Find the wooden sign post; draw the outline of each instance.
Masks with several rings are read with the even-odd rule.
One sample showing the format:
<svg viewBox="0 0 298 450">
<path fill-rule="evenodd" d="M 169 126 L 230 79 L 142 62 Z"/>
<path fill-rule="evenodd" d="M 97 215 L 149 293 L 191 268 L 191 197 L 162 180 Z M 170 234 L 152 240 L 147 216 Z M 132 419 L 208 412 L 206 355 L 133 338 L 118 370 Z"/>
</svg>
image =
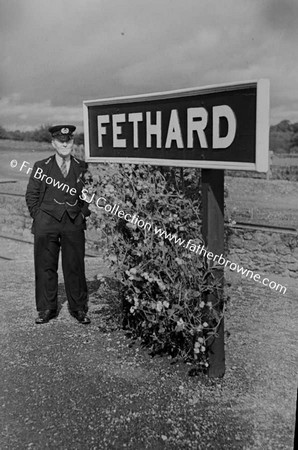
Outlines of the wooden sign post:
<svg viewBox="0 0 298 450">
<path fill-rule="evenodd" d="M 209 252 L 219 255 L 224 253 L 224 169 L 235 170 L 248 170 L 267 172 L 268 168 L 269 124 L 269 80 L 262 80 L 221 85 L 167 92 L 87 101 L 83 103 L 86 162 L 108 162 L 202 168 L 203 218 L 202 234 Z M 224 323 L 222 319 L 215 338 L 209 348 L 210 364 L 209 377 L 222 377 L 225 370 L 224 339 Z M 223 270 L 216 269 L 216 277 L 220 287 L 219 296 L 209 295 L 214 307 L 221 309 L 223 281 Z"/>
<path fill-rule="evenodd" d="M 206 248 L 214 254 L 224 254 L 224 171 L 213 169 L 202 169 L 202 233 Z M 217 336 L 213 338 L 208 347 L 209 355 L 209 368 L 208 373 L 210 377 L 222 377 L 225 372 L 224 332 L 224 318 L 222 318 L 217 331 Z M 222 268 L 214 271 L 215 282 L 218 286 L 217 295 L 212 294 L 208 294 L 206 301 L 211 301 L 216 310 L 221 314 L 223 305 L 222 303 L 224 270 Z"/>
</svg>

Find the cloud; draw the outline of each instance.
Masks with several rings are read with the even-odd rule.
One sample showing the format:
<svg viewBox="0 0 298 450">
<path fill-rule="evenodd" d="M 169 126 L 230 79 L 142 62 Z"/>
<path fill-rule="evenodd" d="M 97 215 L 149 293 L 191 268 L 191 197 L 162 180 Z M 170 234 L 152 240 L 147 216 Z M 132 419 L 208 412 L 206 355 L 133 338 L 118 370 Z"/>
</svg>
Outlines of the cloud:
<svg viewBox="0 0 298 450">
<path fill-rule="evenodd" d="M 296 31 L 297 7 L 294 1 L 258 0 L 243 1 L 235 0 L 183 0 L 50 0 L 15 0 L 10 2 L 0 0 L 2 26 L 1 33 L 1 82 L 2 97 L 12 99 L 14 91 L 20 93 L 19 104 L 30 112 L 32 105 L 39 105 L 43 111 L 50 101 L 51 115 L 56 111 L 59 118 L 62 111 L 80 111 L 83 100 L 176 89 L 267 77 L 271 78 L 273 107 L 284 105 L 286 110 L 293 97 L 298 98 L 293 86 L 298 67 L 295 57 L 298 37 Z M 17 115 L 12 123 L 29 124 L 31 116 L 32 126 L 39 117 L 32 108 L 33 115 Z M 10 118 L 16 106 L 12 102 Z"/>
<path fill-rule="evenodd" d="M 82 108 L 78 107 L 60 106 L 53 106 L 50 100 L 46 100 L 38 103 L 23 103 L 20 95 L 15 93 L 9 97 L 5 97 L 0 100 L 0 122 L 2 126 L 7 129 L 12 129 L 28 130 L 33 129 L 42 124 L 69 123 L 81 126 L 82 124 Z"/>
<path fill-rule="evenodd" d="M 269 1 L 267 0 L 264 10 L 264 14 L 265 20 L 272 30 L 276 32 L 280 31 L 284 34 L 289 36 L 292 38 L 297 36 L 298 5 L 297 0 L 271 0 Z"/>
</svg>

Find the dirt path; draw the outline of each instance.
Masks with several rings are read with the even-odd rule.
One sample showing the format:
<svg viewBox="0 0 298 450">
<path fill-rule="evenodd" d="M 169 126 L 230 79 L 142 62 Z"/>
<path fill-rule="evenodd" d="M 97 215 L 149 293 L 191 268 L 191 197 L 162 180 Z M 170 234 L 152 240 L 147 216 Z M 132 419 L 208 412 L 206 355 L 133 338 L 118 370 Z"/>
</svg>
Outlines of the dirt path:
<svg viewBox="0 0 298 450">
<path fill-rule="evenodd" d="M 296 332 L 297 318 L 297 286 L 289 279 L 287 295 L 282 296 L 254 285 L 252 281 L 234 280 L 226 327 L 231 334 L 227 341 L 227 371 L 223 380 L 211 381 L 204 378 L 188 378 L 185 365 L 172 366 L 167 358 L 151 359 L 145 352 L 135 347 L 131 348 L 122 331 L 103 333 L 99 331 L 100 305 L 92 293 L 90 300 L 91 325 L 85 328 L 69 316 L 65 302 L 58 318 L 43 326 L 35 326 L 32 247 L 1 240 L 2 253 L 17 260 L 1 261 L 1 297 L 2 313 L 0 317 L 1 343 L 1 429 L 0 446 L 2 450 L 32 449 L 36 450 L 51 449 L 75 450 L 94 449 L 203 449 L 221 450 L 240 449 L 291 449 L 293 440 L 297 358 Z M 88 258 L 87 272 L 90 282 L 97 273 L 104 271 L 104 266 L 99 258 Z M 60 297 L 65 300 L 63 289 Z"/>
</svg>

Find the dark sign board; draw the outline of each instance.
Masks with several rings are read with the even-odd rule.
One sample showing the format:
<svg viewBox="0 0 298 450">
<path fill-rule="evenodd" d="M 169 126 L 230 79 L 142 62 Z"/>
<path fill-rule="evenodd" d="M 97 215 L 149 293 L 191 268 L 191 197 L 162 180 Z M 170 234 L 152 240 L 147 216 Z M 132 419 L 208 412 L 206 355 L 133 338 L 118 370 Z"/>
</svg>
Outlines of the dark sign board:
<svg viewBox="0 0 298 450">
<path fill-rule="evenodd" d="M 142 95 L 88 101 L 84 101 L 84 125 L 86 160 L 90 162 L 106 162 L 129 163 L 224 169 L 268 171 L 269 137 L 269 80 L 262 79 L 257 81 Z"/>
</svg>

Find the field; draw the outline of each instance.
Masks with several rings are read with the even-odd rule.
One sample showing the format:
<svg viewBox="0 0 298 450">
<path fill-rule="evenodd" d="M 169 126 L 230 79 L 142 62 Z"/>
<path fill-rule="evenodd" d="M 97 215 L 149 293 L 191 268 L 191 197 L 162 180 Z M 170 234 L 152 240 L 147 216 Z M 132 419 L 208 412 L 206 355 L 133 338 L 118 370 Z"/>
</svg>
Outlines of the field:
<svg viewBox="0 0 298 450">
<path fill-rule="evenodd" d="M 9 181 L 13 180 L 18 181 L 24 181 L 28 180 L 28 176 L 24 168 L 22 171 L 19 170 L 23 161 L 27 161 L 29 163 L 26 167 L 33 167 L 34 162 L 42 159 L 52 154 L 53 154 L 51 144 L 32 142 L 27 142 L 3 140 L 0 140 L 0 156 L 1 160 L 0 171 L 0 180 L 5 181 Z M 13 160 L 17 160 L 18 164 L 17 168 L 12 168 L 9 163 Z"/>
<path fill-rule="evenodd" d="M 198 425 L 197 419 L 203 420 L 206 427 L 210 420 L 210 430 L 220 429 L 219 438 L 223 440 L 220 449 L 246 449 L 250 450 L 265 449 L 291 449 L 294 424 L 294 412 L 296 396 L 297 346 L 297 281 L 279 279 L 275 274 L 271 274 L 271 279 L 288 284 L 287 295 L 278 294 L 248 280 L 233 276 L 229 278 L 231 284 L 227 289 L 230 299 L 226 316 L 226 350 L 227 370 L 224 379 L 205 387 L 202 381 L 187 381 L 180 375 L 185 369 L 170 368 L 165 361 L 154 361 L 147 370 L 146 357 L 139 354 L 141 367 L 146 369 L 146 379 L 158 408 L 164 409 L 171 420 L 175 420 L 181 433 L 181 439 L 170 441 L 176 444 L 171 447 L 154 447 L 159 448 L 205 448 L 201 447 L 182 446 L 189 430 Z M 226 176 L 225 181 L 226 193 L 226 219 L 269 226 L 297 229 L 298 217 L 298 182 L 279 180 L 267 180 Z M 7 141 L 0 141 L 0 155 L 1 159 L 0 172 L 1 192 L 12 192 L 23 193 L 29 177 L 25 171 L 19 172 L 20 164 L 25 160 L 31 168 L 35 161 L 45 158 L 52 153 L 50 146 L 36 143 L 15 143 Z M 184 386 L 180 401 L 180 408 L 170 410 L 168 405 L 164 405 L 157 375 L 160 365 L 163 371 L 171 371 L 173 378 L 173 392 L 179 392 L 179 383 Z M 189 406 L 191 410 L 187 431 L 183 430 L 180 411 L 189 413 Z M 93 298 L 92 310 L 95 318 L 100 318 L 100 307 L 98 298 Z M 12 159 L 18 160 L 18 166 L 14 169 L 9 166 Z M 200 403 L 205 404 L 206 410 L 199 417 Z M 14 283 L 7 266 L 5 266 L 6 277 Z M 112 343 L 120 338 L 117 334 L 111 333 Z M 13 245 L 11 255 L 18 253 L 17 244 Z M 228 446 L 225 434 L 225 429 L 232 440 Z M 23 266 L 23 279 L 27 279 L 27 267 Z M 139 386 L 142 382 L 136 373 L 135 384 Z M 10 248 L 5 240 L 7 255 L 10 256 Z M 94 335 L 100 332 L 98 327 L 94 327 Z M 110 376 L 114 377 L 115 364 Z M 22 254 L 22 258 L 30 257 Z"/>
</svg>

